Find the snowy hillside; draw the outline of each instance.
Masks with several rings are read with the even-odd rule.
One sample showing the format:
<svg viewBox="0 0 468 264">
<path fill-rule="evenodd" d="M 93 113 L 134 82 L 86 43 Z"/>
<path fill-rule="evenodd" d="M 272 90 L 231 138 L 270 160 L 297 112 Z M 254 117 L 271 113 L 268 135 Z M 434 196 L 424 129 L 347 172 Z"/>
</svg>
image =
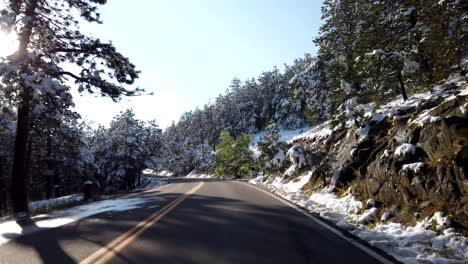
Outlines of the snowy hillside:
<svg viewBox="0 0 468 264">
<path fill-rule="evenodd" d="M 397 98 L 379 107 L 355 104 L 351 107 L 342 124 L 332 128 L 330 122 L 325 122 L 287 139 L 289 149 L 300 146 L 305 150 L 304 157 L 308 165 L 290 175 L 286 166 L 280 172 L 265 173 L 250 181 L 302 206 L 389 253 L 404 263 L 468 263 L 468 238 L 462 234 L 466 224 L 463 211 L 466 206 L 462 200 L 467 198 L 462 189 L 457 191 L 463 195 L 455 199 L 454 186 L 463 186 L 462 179 L 451 175 L 447 168 L 464 173 L 464 157 L 448 153 L 455 151 L 450 146 L 459 144 L 459 149 L 466 145 L 463 132 L 467 124 L 468 86 L 464 77 L 457 77 L 449 80 L 425 93 L 414 94 L 405 101 Z M 434 206 L 433 196 L 444 204 L 450 202 L 451 206 Z M 407 195 L 417 203 L 404 200 Z M 441 160 L 452 158 L 448 163 Z M 443 182 L 452 182 L 449 187 Z M 387 184 L 394 189 L 386 189 Z M 410 181 L 409 186 L 404 183 Z"/>
</svg>

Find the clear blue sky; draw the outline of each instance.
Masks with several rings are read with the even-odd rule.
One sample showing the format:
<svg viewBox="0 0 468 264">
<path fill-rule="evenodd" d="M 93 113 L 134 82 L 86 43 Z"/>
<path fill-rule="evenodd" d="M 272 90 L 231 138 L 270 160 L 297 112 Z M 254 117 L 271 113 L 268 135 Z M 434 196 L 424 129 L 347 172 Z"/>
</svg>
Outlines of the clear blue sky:
<svg viewBox="0 0 468 264">
<path fill-rule="evenodd" d="M 76 110 L 90 120 L 107 125 L 112 117 L 120 111 L 131 107 L 137 113 L 137 117 L 145 120 L 156 119 L 162 128 L 167 126 L 184 112 L 203 105 L 225 91 L 232 78 L 237 77 L 242 80 L 258 76 L 262 71 L 271 70 L 276 64 L 281 70 L 284 63 L 289 63 L 306 53 L 316 53 L 316 48 L 311 40 L 317 35 L 320 24 L 320 8 L 323 1 L 313 0 L 170 0 L 163 1 L 154 0 L 112 0 L 100 9 L 104 25 L 83 25 L 82 29 L 103 40 L 111 40 L 121 53 L 129 57 L 142 73 L 137 84 L 150 92 L 154 92 L 153 96 L 138 97 L 122 100 L 118 105 L 107 99 L 85 96 L 76 98 Z"/>
</svg>

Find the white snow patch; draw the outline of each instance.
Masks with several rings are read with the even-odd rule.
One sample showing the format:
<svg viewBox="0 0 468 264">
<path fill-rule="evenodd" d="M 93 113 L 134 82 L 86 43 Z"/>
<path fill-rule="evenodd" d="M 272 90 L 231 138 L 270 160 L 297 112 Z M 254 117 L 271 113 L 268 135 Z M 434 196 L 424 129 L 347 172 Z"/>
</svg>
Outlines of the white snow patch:
<svg viewBox="0 0 468 264">
<path fill-rule="evenodd" d="M 418 125 L 419 127 L 423 127 L 428 124 L 431 123 L 440 121 L 443 118 L 439 117 L 435 117 L 429 114 L 429 112 L 433 109 L 429 109 L 424 111 L 415 118 L 415 120 L 408 120 L 408 123 Z"/>
<path fill-rule="evenodd" d="M 424 163 L 422 162 L 414 162 L 416 163 L 404 164 L 402 167 L 402 171 L 404 172 L 408 172 L 410 171 L 414 173 L 419 173 L 424 166 Z"/>
<path fill-rule="evenodd" d="M 169 177 L 173 176 L 175 174 L 172 172 L 164 170 L 162 171 L 157 171 L 150 169 L 145 169 L 144 171 L 143 169 L 143 174 L 152 174 L 160 176 Z"/>
<path fill-rule="evenodd" d="M 367 124 L 356 130 L 356 135 L 359 136 L 358 141 L 359 142 L 363 142 L 369 139 L 368 132 L 369 134 L 370 129 L 370 125 Z"/>
<path fill-rule="evenodd" d="M 468 103 L 467 101 L 464 105 L 460 106 L 460 110 L 462 114 L 466 116 L 468 112 Z"/>
<path fill-rule="evenodd" d="M 444 229 L 448 228 L 451 224 L 450 220 L 446 217 L 445 217 L 443 212 L 435 212 L 433 216 L 430 219 L 430 221 L 435 221 L 438 229 Z"/>
<path fill-rule="evenodd" d="M 189 174 L 184 177 L 187 178 L 193 178 L 200 179 L 213 178 L 213 175 L 211 174 L 199 173 L 198 174 L 195 170 L 189 173 Z"/>
<path fill-rule="evenodd" d="M 465 88 L 462 90 L 460 92 L 457 96 L 467 96 L 468 94 L 468 85 L 465 85 Z"/>
<path fill-rule="evenodd" d="M 45 210 L 47 210 L 61 206 L 82 201 L 84 198 L 82 194 L 75 194 L 71 195 L 55 198 L 44 200 L 35 201 L 30 203 L 30 207 L 32 211 Z"/>
<path fill-rule="evenodd" d="M 414 155 L 416 151 L 416 149 L 414 145 L 413 144 L 405 143 L 397 147 L 394 154 L 398 157 L 399 156 L 403 156 Z"/>
<path fill-rule="evenodd" d="M 287 143 L 292 144 L 298 141 L 302 140 L 306 140 L 310 142 L 318 142 L 326 138 L 331 135 L 333 131 L 331 130 L 329 121 L 327 121 L 312 128 L 308 131 L 299 135 L 296 136 L 288 141 Z"/>
<path fill-rule="evenodd" d="M 374 207 L 367 210 L 359 217 L 358 222 L 363 224 L 368 223 L 374 220 L 378 214 L 378 209 Z"/>
</svg>

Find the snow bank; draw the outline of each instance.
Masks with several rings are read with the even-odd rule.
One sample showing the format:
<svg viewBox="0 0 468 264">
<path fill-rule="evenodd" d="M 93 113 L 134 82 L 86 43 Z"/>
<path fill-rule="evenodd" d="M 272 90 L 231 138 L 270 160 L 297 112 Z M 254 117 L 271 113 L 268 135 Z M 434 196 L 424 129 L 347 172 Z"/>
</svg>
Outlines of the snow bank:
<svg viewBox="0 0 468 264">
<path fill-rule="evenodd" d="M 185 178 L 198 178 L 200 179 L 213 178 L 213 175 L 211 174 L 198 173 L 195 171 L 190 172 L 187 176 L 186 174 Z"/>
<path fill-rule="evenodd" d="M 170 177 L 173 176 L 173 173 L 165 170 L 161 171 L 157 171 L 150 169 L 145 169 L 144 171 L 143 169 L 143 174 L 152 174 L 160 176 Z"/>
<path fill-rule="evenodd" d="M 62 206 L 79 202 L 83 200 L 84 196 L 81 194 L 75 194 L 71 195 L 55 198 L 45 200 L 41 200 L 33 202 L 30 203 L 30 207 L 32 211 L 37 211 L 48 210 Z"/>
<path fill-rule="evenodd" d="M 54 228 L 74 222 L 87 217 L 106 212 L 116 212 L 130 210 L 141 207 L 148 201 L 144 198 L 122 198 L 120 199 L 116 199 L 100 201 L 63 210 L 55 211 L 48 214 L 39 215 L 32 218 L 35 222 L 36 226 L 30 226 L 22 227 L 15 222 L 17 221 L 9 221 L 0 223 L 0 245 L 20 236 L 36 232 L 46 228 Z"/>
<path fill-rule="evenodd" d="M 374 207 L 362 212 L 364 205 L 348 192 L 341 198 L 326 189 L 319 191 L 307 196 L 300 192 L 301 188 L 306 184 L 310 174 L 298 177 L 298 181 L 292 181 L 285 183 L 281 177 L 276 177 L 272 180 L 268 179 L 264 183 L 264 176 L 260 176 L 251 180 L 250 183 L 266 188 L 299 205 L 313 212 L 317 213 L 322 217 L 349 231 L 372 245 L 385 251 L 404 263 L 467 263 L 468 257 L 468 239 L 451 228 L 449 219 L 440 212 L 435 213 L 431 218 L 424 219 L 415 226 L 407 226 L 397 223 L 388 222 L 391 217 L 390 213 L 384 213 L 380 219 L 386 223 L 378 223 L 373 229 L 363 224 L 374 221 L 378 215 L 378 209 Z M 434 223 L 443 232 L 439 233 L 428 229 Z"/>
</svg>

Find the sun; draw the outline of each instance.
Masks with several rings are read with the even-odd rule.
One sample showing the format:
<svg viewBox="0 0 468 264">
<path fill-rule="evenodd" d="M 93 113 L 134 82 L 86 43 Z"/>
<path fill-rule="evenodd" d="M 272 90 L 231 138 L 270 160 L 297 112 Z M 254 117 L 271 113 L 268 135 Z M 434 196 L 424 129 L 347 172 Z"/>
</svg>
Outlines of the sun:
<svg viewBox="0 0 468 264">
<path fill-rule="evenodd" d="M 18 42 L 16 34 L 13 32 L 8 32 L 0 30 L 0 57 L 5 57 L 10 55 L 14 53 L 18 48 Z"/>
</svg>

